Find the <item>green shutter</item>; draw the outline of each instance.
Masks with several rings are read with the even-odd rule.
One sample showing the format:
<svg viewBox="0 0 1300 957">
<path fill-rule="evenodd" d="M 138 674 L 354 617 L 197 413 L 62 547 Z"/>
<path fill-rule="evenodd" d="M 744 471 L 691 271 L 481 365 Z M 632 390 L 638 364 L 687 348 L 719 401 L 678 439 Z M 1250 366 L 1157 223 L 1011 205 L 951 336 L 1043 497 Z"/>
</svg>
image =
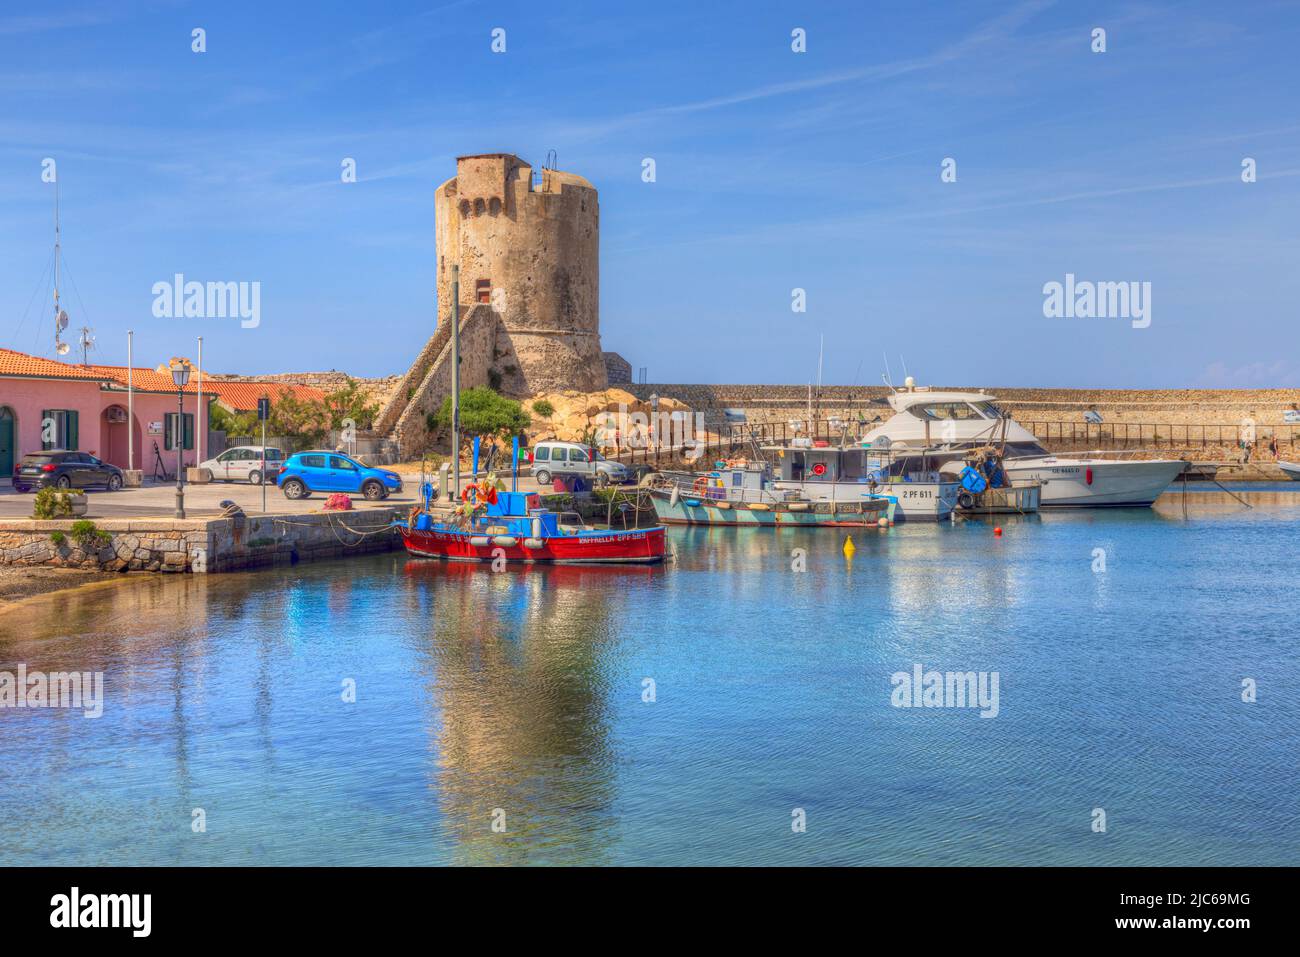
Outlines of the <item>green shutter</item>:
<svg viewBox="0 0 1300 957">
<path fill-rule="evenodd" d="M 52 410 L 42 410 L 40 427 L 42 442 L 41 446 L 42 450 L 50 450 L 56 446 L 45 439 L 45 422 L 52 417 Z"/>
<path fill-rule="evenodd" d="M 70 410 L 66 414 L 67 449 L 73 451 L 78 449 L 79 431 L 79 413 L 75 410 Z"/>
<path fill-rule="evenodd" d="M 183 417 L 183 448 L 191 451 L 194 447 L 194 417 L 193 413 L 185 413 Z"/>
<path fill-rule="evenodd" d="M 175 413 L 165 413 L 164 430 L 164 450 L 173 450 L 173 441 L 175 425 Z"/>
</svg>

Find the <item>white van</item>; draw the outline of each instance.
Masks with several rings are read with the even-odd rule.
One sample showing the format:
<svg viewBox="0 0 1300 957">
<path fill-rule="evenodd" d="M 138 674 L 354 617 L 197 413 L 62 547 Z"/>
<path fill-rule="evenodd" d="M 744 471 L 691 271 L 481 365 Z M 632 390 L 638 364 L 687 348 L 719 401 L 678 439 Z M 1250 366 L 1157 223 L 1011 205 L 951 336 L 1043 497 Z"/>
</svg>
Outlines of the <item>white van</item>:
<svg viewBox="0 0 1300 957">
<path fill-rule="evenodd" d="M 245 481 L 258 486 L 264 481 L 274 482 L 282 467 L 285 456 L 281 449 L 270 447 L 241 446 L 229 449 L 214 458 L 202 462 L 199 466 L 210 470 L 214 481 Z"/>
<path fill-rule="evenodd" d="M 548 484 L 556 477 L 580 476 L 600 487 L 627 482 L 632 478 L 631 473 L 621 463 L 605 459 L 599 452 L 587 445 L 572 442 L 542 441 L 533 448 L 530 458 L 534 478 L 541 484 Z"/>
</svg>

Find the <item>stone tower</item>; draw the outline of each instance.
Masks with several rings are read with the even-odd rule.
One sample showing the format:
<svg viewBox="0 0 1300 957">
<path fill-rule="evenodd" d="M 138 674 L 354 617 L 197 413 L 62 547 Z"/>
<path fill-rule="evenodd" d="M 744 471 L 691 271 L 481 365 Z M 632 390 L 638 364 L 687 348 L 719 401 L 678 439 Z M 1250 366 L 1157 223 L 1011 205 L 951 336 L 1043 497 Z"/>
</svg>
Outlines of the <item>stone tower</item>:
<svg viewBox="0 0 1300 957">
<path fill-rule="evenodd" d="M 599 213 L 597 191 L 586 179 L 571 173 L 543 168 L 536 183 L 532 167 L 513 154 L 493 153 L 458 157 L 457 175 L 437 188 L 436 197 L 437 286 L 440 328 L 449 322 L 451 313 L 451 265 L 459 264 L 462 316 L 475 307 L 488 306 L 498 319 L 493 353 L 488 359 L 490 381 L 503 393 L 520 398 L 563 389 L 594 391 L 608 386 L 599 337 Z"/>
</svg>

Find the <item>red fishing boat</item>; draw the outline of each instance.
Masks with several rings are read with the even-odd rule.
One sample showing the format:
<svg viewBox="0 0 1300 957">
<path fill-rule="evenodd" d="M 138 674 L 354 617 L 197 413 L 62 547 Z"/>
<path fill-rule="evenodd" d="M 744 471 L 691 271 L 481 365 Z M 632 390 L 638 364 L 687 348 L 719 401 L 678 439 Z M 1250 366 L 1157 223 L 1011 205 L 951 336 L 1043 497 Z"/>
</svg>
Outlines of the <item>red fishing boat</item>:
<svg viewBox="0 0 1300 957">
<path fill-rule="evenodd" d="M 408 520 L 396 522 L 407 550 L 412 555 L 461 561 L 575 564 L 650 563 L 662 561 L 665 553 L 665 527 L 659 526 L 644 529 L 608 530 L 560 524 L 560 514 L 542 507 L 537 493 L 500 492 L 485 484 L 468 486 L 465 503 L 453 521 L 439 521 L 425 507 L 414 510 Z"/>
</svg>

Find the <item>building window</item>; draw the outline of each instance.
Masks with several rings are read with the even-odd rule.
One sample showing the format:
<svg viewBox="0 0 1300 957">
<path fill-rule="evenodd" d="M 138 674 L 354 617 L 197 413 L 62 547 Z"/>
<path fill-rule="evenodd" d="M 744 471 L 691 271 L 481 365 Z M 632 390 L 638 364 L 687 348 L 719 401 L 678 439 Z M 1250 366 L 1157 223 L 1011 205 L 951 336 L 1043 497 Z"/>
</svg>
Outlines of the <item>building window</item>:
<svg viewBox="0 0 1300 957">
<path fill-rule="evenodd" d="M 164 446 L 166 450 L 173 450 L 176 446 L 175 441 L 176 435 L 177 413 L 166 413 L 164 427 Z M 194 415 L 186 412 L 183 417 L 183 432 L 181 444 L 183 449 L 191 451 L 194 447 Z"/>
<path fill-rule="evenodd" d="M 480 303 L 490 303 L 491 299 L 491 286 L 490 279 L 480 279 L 476 281 L 476 301 Z"/>
<path fill-rule="evenodd" d="M 42 415 L 41 435 L 42 439 L 42 450 L 61 449 L 72 451 L 78 448 L 79 414 L 77 410 L 43 410 Z"/>
</svg>

